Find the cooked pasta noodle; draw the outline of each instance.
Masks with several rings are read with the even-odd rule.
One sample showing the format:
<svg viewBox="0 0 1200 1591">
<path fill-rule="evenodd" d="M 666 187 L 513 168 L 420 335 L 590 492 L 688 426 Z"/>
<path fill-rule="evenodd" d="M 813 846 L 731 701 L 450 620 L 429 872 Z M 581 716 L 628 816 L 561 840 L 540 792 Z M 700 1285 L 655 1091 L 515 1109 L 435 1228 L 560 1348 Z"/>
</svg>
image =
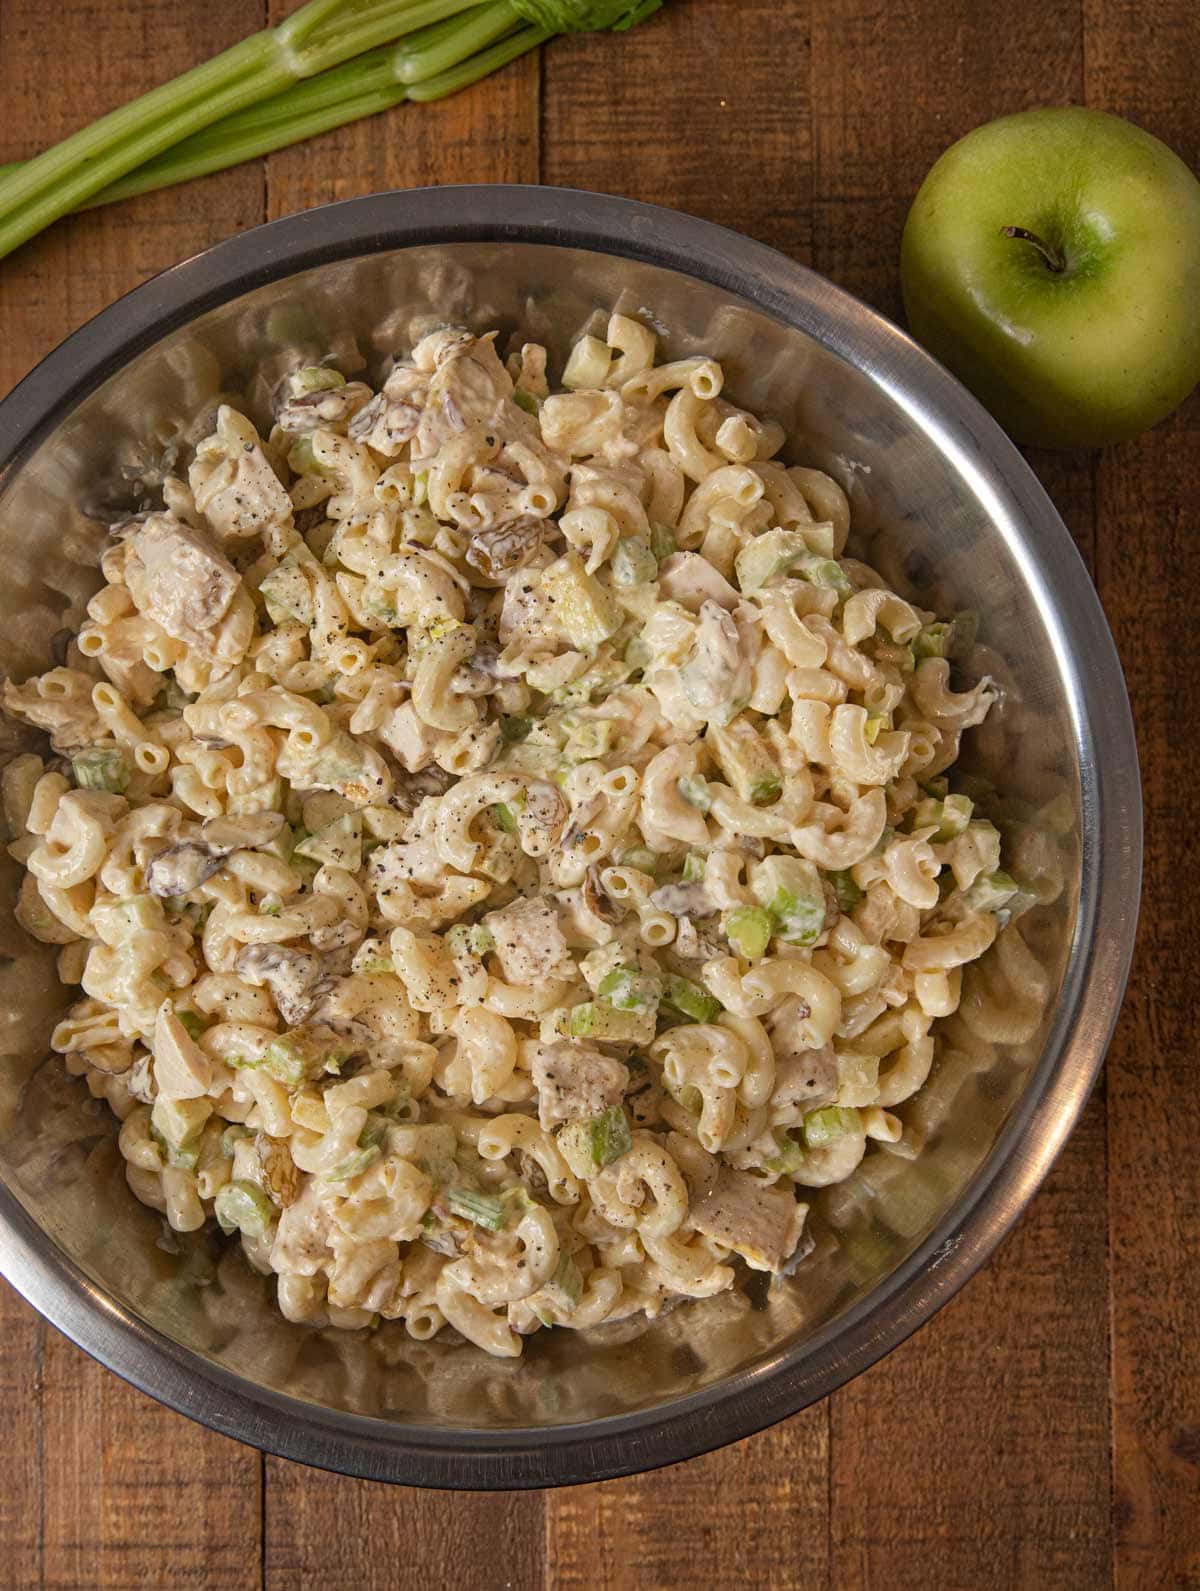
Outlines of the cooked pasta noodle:
<svg viewBox="0 0 1200 1591">
<path fill-rule="evenodd" d="M 268 431 L 226 405 L 162 508 L 117 525 L 70 666 L 4 689 L 6 710 L 49 736 L 49 755 L 15 757 L 0 780 L 12 856 L 27 868 L 16 916 L 83 989 L 52 1044 L 117 1115 L 130 1188 L 182 1232 L 215 1218 L 277 1282 L 288 1319 L 351 1329 L 397 1319 L 419 1340 L 448 1329 L 493 1355 L 514 1356 L 538 1328 L 591 1326 L 733 1286 L 739 1263 L 781 1274 L 799 1254 L 809 1190 L 843 1179 L 882 1145 L 913 1153 L 900 1111 L 931 1075 L 938 1019 L 990 1043 L 1033 1034 L 1050 988 L 1010 917 L 1063 887 L 1054 832 L 1020 825 L 1027 886 L 1002 871 L 1000 832 L 940 775 L 996 697 L 990 681 L 954 675 L 952 632 L 842 553 L 851 524 L 846 493 L 820 470 L 775 461 L 782 429 L 730 404 L 715 360 L 658 363 L 652 329 L 616 313 L 605 335 L 581 338 L 551 394 L 545 349 L 528 343 L 504 366 L 493 337 L 450 328 L 428 334 L 374 391 L 322 364 L 286 378 Z"/>
</svg>

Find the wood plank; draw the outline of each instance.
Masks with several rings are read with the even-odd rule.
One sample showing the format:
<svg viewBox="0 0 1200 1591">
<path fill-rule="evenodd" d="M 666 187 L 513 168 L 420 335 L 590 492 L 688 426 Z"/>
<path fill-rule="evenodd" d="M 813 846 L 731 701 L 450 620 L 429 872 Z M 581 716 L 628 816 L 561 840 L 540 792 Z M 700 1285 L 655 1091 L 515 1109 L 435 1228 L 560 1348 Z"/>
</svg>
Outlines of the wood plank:
<svg viewBox="0 0 1200 1591">
<path fill-rule="evenodd" d="M 1196 1090 L 1180 1084 L 1192 1064 L 1200 1009 L 1193 966 L 1200 925 L 1200 863 L 1187 804 L 1196 776 L 1195 733 L 1200 720 L 1200 686 L 1185 660 L 1196 657 L 1193 591 L 1200 572 L 1193 506 L 1200 491 L 1200 398 L 1194 395 L 1179 413 L 1146 437 L 1103 453 L 1098 459 L 1099 585 L 1125 666 L 1139 738 L 1146 835 L 1141 934 L 1130 991 L 1109 1066 L 1109 1202 L 1113 1336 L 1115 1585 L 1133 1591 L 1200 1585 L 1200 1336 L 1200 1184 L 1194 1150 L 1200 1119 Z M 1157 0 L 1152 19 L 1129 0 L 1084 0 L 1087 104 L 1127 116 L 1171 145 L 1195 169 L 1200 168 L 1200 111 L 1195 92 L 1195 62 L 1200 52 L 1200 16 L 1191 0 Z"/>
<path fill-rule="evenodd" d="M 503 1585 L 524 1589 L 541 1583 L 542 1512 L 538 1493 L 473 1496 L 395 1488 L 328 1475 L 274 1459 L 266 1460 L 265 1585 L 295 1591 L 326 1587 L 334 1549 L 339 1583 L 359 1591 L 402 1585 L 454 1586 L 456 1591 L 490 1591 Z M 268 211 L 271 218 L 362 193 L 430 184 L 493 181 L 530 182 L 538 179 L 538 61 L 535 54 L 462 94 L 430 106 L 405 106 L 271 157 L 267 164 Z"/>
<path fill-rule="evenodd" d="M 9 1427 L 0 1508 L 0 1578 L 5 1585 L 94 1586 L 173 1585 L 258 1586 L 261 1551 L 260 1457 L 153 1404 L 105 1371 L 45 1325 L 5 1287 L 0 1313 L 0 1372 Z M 204 8 L 180 7 L 171 0 L 142 0 L 137 6 L 111 6 L 104 0 L 66 0 L 50 17 L 40 0 L 4 0 L 0 92 L 7 111 L 0 126 L 0 159 L 25 158 L 96 116 L 233 42 L 263 15 L 235 0 L 212 0 Z M 262 217 L 262 171 L 251 167 L 185 191 L 163 193 L 62 223 L 0 266 L 0 392 L 85 319 L 155 271 Z M 72 68 L 48 83 L 49 25 L 57 58 Z"/>
<path fill-rule="evenodd" d="M 1100 1095 L 1018 1232 L 984 1274 L 912 1342 L 832 1399 L 832 1584 L 898 1589 L 927 1584 L 933 1562 L 938 1584 L 1094 1587 L 1107 1580 L 1109 1565 L 1104 1212 L 1104 1102 Z M 862 0 L 836 0 L 814 12 L 813 49 L 815 186 L 813 255 L 815 266 L 893 317 L 900 318 L 898 244 L 909 202 L 938 153 L 973 126 L 1007 110 L 1081 97 L 1082 49 L 1077 6 L 1061 0 L 1033 12 L 999 2 L 879 8 Z M 1040 455 L 1035 462 L 1087 558 L 1092 554 L 1094 505 L 1090 461 Z"/>
<path fill-rule="evenodd" d="M 1098 464 L 1099 583 L 1126 670 L 1139 737 L 1146 839 L 1141 932 L 1129 996 L 1110 1062 L 1109 1185 L 1113 1337 L 1115 1582 L 1136 1591 L 1200 1584 L 1200 1421 L 1195 1390 L 1200 1386 L 1200 1185 L 1194 1153 L 1200 1110 L 1195 1091 L 1179 1085 L 1192 1061 L 1199 1010 L 1193 953 L 1200 927 L 1200 856 L 1191 842 L 1186 801 L 1195 779 L 1194 728 L 1200 720 L 1200 691 L 1193 670 L 1179 664 L 1196 653 L 1190 592 L 1200 572 L 1191 507 L 1200 489 L 1200 400 L 1195 395 L 1176 416 L 1147 436 L 1101 455 Z M 1200 163 L 1200 113 L 1195 94 L 1194 63 L 1200 48 L 1200 16 L 1187 0 L 1159 0 L 1152 31 L 1143 12 L 1124 0 L 1084 4 L 1088 104 L 1125 115 L 1166 141 L 1195 169 Z"/>
<path fill-rule="evenodd" d="M 102 1369 L 60 1335 L 47 1330 L 43 1399 L 44 1453 L 43 1586 L 48 1588 L 219 1587 L 223 1591 L 258 1591 L 261 1560 L 261 1455 L 175 1414 Z"/>
<path fill-rule="evenodd" d="M 670 0 L 662 12 L 627 35 L 583 35 L 557 40 L 545 53 L 543 108 L 543 180 L 547 183 L 613 192 L 691 212 L 757 237 L 807 262 L 811 247 L 809 13 L 808 0 L 745 0 L 712 6 L 697 0 Z"/>
<path fill-rule="evenodd" d="M 0 1463 L 0 1582 L 15 1586 L 35 1585 L 41 1579 L 44 1476 L 43 1469 L 43 1358 L 49 1327 L 4 1281 L 0 1279 L 0 1406 L 5 1411 L 6 1427 L 3 1459 Z"/>
<path fill-rule="evenodd" d="M 896 1591 L 929 1587 L 1032 1587 L 1092 1591 L 1108 1582 L 1110 1557 L 1106 1314 L 1104 1309 L 1105 1235 L 1097 1179 L 1104 1167 L 1104 1107 L 1097 1095 L 1035 1202 L 999 1254 L 921 1333 L 832 1398 L 832 1584 L 842 1591 L 860 1587 Z"/>
<path fill-rule="evenodd" d="M 336 1585 L 359 1591 L 395 1591 L 395 1587 L 443 1587 L 458 1591 L 525 1591 L 542 1586 L 541 1501 L 539 1493 L 472 1494 L 393 1487 L 323 1473 L 278 1460 L 267 1459 L 265 1591 L 328 1591 L 332 1569 Z"/>
<path fill-rule="evenodd" d="M 774 1591 L 829 1585 L 830 1567 L 826 1518 L 828 1502 L 828 1404 L 806 1411 L 753 1438 L 680 1466 L 605 1483 L 567 1488 L 546 1495 L 546 1585 L 557 1591 L 648 1591 L 669 1587 L 738 1587 L 740 1591 Z"/>
</svg>

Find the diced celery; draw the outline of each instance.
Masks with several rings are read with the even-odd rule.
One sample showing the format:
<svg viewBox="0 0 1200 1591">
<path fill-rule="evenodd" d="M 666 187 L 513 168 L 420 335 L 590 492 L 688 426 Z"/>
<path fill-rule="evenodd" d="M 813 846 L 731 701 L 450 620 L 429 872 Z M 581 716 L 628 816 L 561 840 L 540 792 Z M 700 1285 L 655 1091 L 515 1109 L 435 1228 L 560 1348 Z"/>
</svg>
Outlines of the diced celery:
<svg viewBox="0 0 1200 1591">
<path fill-rule="evenodd" d="M 705 856 L 698 852 L 689 852 L 684 860 L 681 875 L 681 880 L 685 885 L 702 881 L 705 875 Z"/>
<path fill-rule="evenodd" d="M 778 1147 L 778 1154 L 765 1160 L 764 1164 L 769 1171 L 785 1175 L 793 1175 L 802 1168 L 805 1158 L 804 1150 L 801 1144 L 787 1132 L 777 1131 L 774 1136 Z"/>
<path fill-rule="evenodd" d="M 254 1136 L 251 1130 L 240 1123 L 231 1123 L 223 1129 L 220 1142 L 222 1153 L 228 1157 L 232 1157 L 237 1142 L 250 1139 Z"/>
<path fill-rule="evenodd" d="M 806 946 L 814 943 L 825 927 L 826 899 L 820 875 L 814 864 L 800 858 L 772 855 L 753 868 L 752 885 L 755 896 L 778 923 L 780 937 L 787 942 Z"/>
<path fill-rule="evenodd" d="M 260 1066 L 267 1074 L 288 1087 L 296 1087 L 309 1078 L 317 1076 L 323 1071 L 338 1072 L 346 1056 L 339 1052 L 321 1053 L 299 1033 L 281 1036 L 269 1045 L 259 1062 L 242 1062 L 243 1065 Z"/>
<path fill-rule="evenodd" d="M 123 793 L 128 787 L 131 771 L 125 752 L 121 747 L 97 747 L 77 752 L 72 759 L 72 768 L 77 788 L 100 790 L 112 793 Z"/>
<path fill-rule="evenodd" d="M 456 924 L 447 932 L 446 939 L 452 954 L 457 957 L 468 956 L 481 956 L 489 953 L 495 949 L 495 939 L 493 933 L 482 923 L 474 924 Z"/>
<path fill-rule="evenodd" d="M 623 587 L 649 584 L 657 578 L 658 562 L 646 537 L 639 534 L 634 534 L 619 541 L 612 554 L 610 561 L 614 584 Z"/>
<path fill-rule="evenodd" d="M 868 744 L 875 744 L 879 735 L 889 725 L 888 714 L 869 714 L 864 727 L 864 737 Z"/>
<path fill-rule="evenodd" d="M 379 1157 L 381 1152 L 379 1142 L 356 1149 L 324 1174 L 325 1180 L 331 1182 L 347 1181 L 359 1175 Z"/>
<path fill-rule="evenodd" d="M 781 771 L 752 725 L 745 721 L 738 721 L 724 726 L 710 725 L 706 740 L 726 777 L 740 798 L 756 805 L 765 805 L 777 800 L 781 792 Z"/>
<path fill-rule="evenodd" d="M 151 1115 L 151 1124 L 162 1136 L 174 1156 L 195 1148 L 201 1133 L 213 1111 L 213 1101 L 207 1098 L 187 1099 L 166 1099 L 160 1096 L 155 1101 Z M 178 1160 L 172 1158 L 172 1164 L 180 1164 Z"/>
<path fill-rule="evenodd" d="M 195 1039 L 204 1031 L 209 1024 L 205 1018 L 199 1013 L 191 1010 L 178 1010 L 176 1015 L 190 1038 Z"/>
<path fill-rule="evenodd" d="M 941 799 L 927 798 L 917 803 L 910 816 L 910 826 L 912 830 L 934 827 L 936 831 L 932 838 L 937 843 L 947 842 L 965 831 L 972 817 L 973 803 L 966 795 L 954 794 Z"/>
<path fill-rule="evenodd" d="M 707 781 L 699 776 L 685 775 L 678 780 L 678 787 L 680 795 L 687 803 L 703 813 L 708 813 L 712 806 L 712 799 L 709 793 Z"/>
<path fill-rule="evenodd" d="M 265 1192 L 254 1183 L 244 1180 L 236 1180 L 225 1184 L 216 1194 L 214 1208 L 217 1219 L 223 1231 L 229 1234 L 236 1230 L 252 1238 L 262 1237 L 274 1220 L 274 1207 Z"/>
<path fill-rule="evenodd" d="M 655 1008 L 619 1009 L 602 1001 L 580 1003 L 571 1009 L 569 1021 L 570 1036 L 591 1038 L 601 1042 L 624 1043 L 644 1043 L 653 1038 L 655 1030 Z"/>
<path fill-rule="evenodd" d="M 849 870 L 830 871 L 826 876 L 832 888 L 839 913 L 850 914 L 863 898 L 864 892 L 855 881 Z"/>
<path fill-rule="evenodd" d="M 857 1108 L 834 1106 L 829 1106 L 807 1113 L 803 1119 L 802 1128 L 806 1146 L 811 1149 L 825 1146 L 852 1132 L 857 1132 L 862 1124 Z"/>
<path fill-rule="evenodd" d="M 945 799 L 949 793 L 948 779 L 943 776 L 935 776 L 924 781 L 921 786 L 928 796 L 940 801 Z"/>
<path fill-rule="evenodd" d="M 576 764 L 601 757 L 608 752 L 614 725 L 610 719 L 584 721 L 572 725 L 563 749 L 563 755 L 570 762 Z"/>
<path fill-rule="evenodd" d="M 315 456 L 311 437 L 306 435 L 298 438 L 288 451 L 286 461 L 293 474 L 303 476 L 323 473 L 321 467 Z"/>
<path fill-rule="evenodd" d="M 554 1307 L 564 1313 L 568 1313 L 577 1303 L 582 1293 L 583 1283 L 579 1267 L 570 1255 L 561 1254 L 554 1274 L 545 1289 Z"/>
<path fill-rule="evenodd" d="M 799 531 L 777 528 L 768 530 L 753 538 L 735 557 L 735 572 L 739 587 L 743 592 L 759 589 L 787 574 L 798 561 L 812 556 L 804 537 Z"/>
<path fill-rule="evenodd" d="M 1001 869 L 977 880 L 963 893 L 963 901 L 975 910 L 991 912 L 997 912 L 1006 907 L 1020 894 L 1020 887 L 1010 874 Z"/>
<path fill-rule="evenodd" d="M 476 1225 L 493 1232 L 501 1230 L 506 1224 L 508 1212 L 503 1201 L 497 1196 L 461 1187 L 448 1189 L 446 1201 L 451 1213 Z"/>
<path fill-rule="evenodd" d="M 632 1144 L 629 1122 L 622 1107 L 613 1106 L 598 1116 L 585 1121 L 568 1124 L 559 1134 L 558 1143 L 570 1166 L 577 1167 L 576 1174 L 585 1176 L 614 1162 L 630 1151 Z"/>
<path fill-rule="evenodd" d="M 662 524 L 655 523 L 651 525 L 650 546 L 655 557 L 660 561 L 674 553 L 677 549 L 677 541 L 672 529 Z"/>
<path fill-rule="evenodd" d="M 293 557 L 286 557 L 261 580 L 259 590 L 272 620 L 277 623 L 284 619 L 296 619 L 306 623 L 311 621 L 313 614 L 312 590 L 304 573 Z M 311 443 L 307 437 L 303 441 L 311 456 Z M 298 441 L 292 452 L 301 446 Z"/>
<path fill-rule="evenodd" d="M 646 847 L 632 847 L 621 854 L 620 864 L 652 875 L 656 874 L 662 859 L 660 855 Z"/>
<path fill-rule="evenodd" d="M 293 397 L 305 396 L 316 392 L 334 390 L 345 386 L 345 378 L 338 370 L 324 366 L 308 366 L 296 370 L 289 378 L 289 387 Z"/>
<path fill-rule="evenodd" d="M 512 807 L 505 803 L 494 804 L 490 809 L 491 815 L 497 827 L 507 834 L 517 834 L 517 820 L 516 815 Z"/>
<path fill-rule="evenodd" d="M 710 1022 L 723 1008 L 720 1002 L 703 987 L 682 976 L 670 976 L 667 981 L 664 998 L 666 1002 L 688 1020 L 700 1023 Z"/>
<path fill-rule="evenodd" d="M 531 733 L 533 726 L 533 720 L 528 717 L 514 715 L 501 718 L 501 737 L 506 743 L 511 744 L 523 741 Z"/>
<path fill-rule="evenodd" d="M 949 623 L 938 621 L 925 626 L 919 632 L 912 642 L 914 655 L 917 661 L 933 657 L 941 658 L 946 656 L 951 627 Z"/>
<path fill-rule="evenodd" d="M 513 401 L 527 413 L 535 416 L 539 413 L 540 407 L 539 401 L 533 394 L 522 388 L 517 388 L 513 395 Z"/>
<path fill-rule="evenodd" d="M 726 936 L 740 956 L 748 960 L 756 960 L 765 954 L 774 930 L 773 919 L 767 911 L 758 907 L 741 907 L 732 911 L 726 920 L 724 929 Z"/>
<path fill-rule="evenodd" d="M 794 571 L 810 583 L 835 590 L 843 601 L 852 594 L 852 586 L 842 566 L 834 559 L 822 558 L 814 554 L 809 554 L 797 562 Z"/>
<path fill-rule="evenodd" d="M 640 1012 L 656 1009 L 659 998 L 659 988 L 656 980 L 641 975 L 636 967 L 624 965 L 614 968 L 601 979 L 597 989 L 597 998 L 618 1010 Z"/>
<path fill-rule="evenodd" d="M 377 1111 L 370 1111 L 357 1140 L 357 1146 L 361 1149 L 376 1147 L 382 1145 L 389 1121 L 385 1115 Z"/>
</svg>

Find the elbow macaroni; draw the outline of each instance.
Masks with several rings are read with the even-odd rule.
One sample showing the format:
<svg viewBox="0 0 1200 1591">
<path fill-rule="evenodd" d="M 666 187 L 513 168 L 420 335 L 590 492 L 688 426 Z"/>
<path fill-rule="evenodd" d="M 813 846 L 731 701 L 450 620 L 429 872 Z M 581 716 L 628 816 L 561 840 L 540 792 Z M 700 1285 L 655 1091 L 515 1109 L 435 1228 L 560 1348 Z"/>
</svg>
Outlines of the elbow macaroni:
<svg viewBox="0 0 1200 1591">
<path fill-rule="evenodd" d="M 84 991 L 52 1043 L 116 1111 L 130 1188 L 182 1232 L 215 1218 L 277 1282 L 286 1317 L 352 1329 L 394 1318 L 419 1340 L 449 1329 L 486 1352 L 512 1358 L 539 1326 L 585 1327 L 733 1286 L 732 1251 L 779 1271 L 769 1203 L 848 1177 L 874 1143 L 904 1150 L 902 1109 L 931 1074 L 937 1020 L 952 1018 L 974 1043 L 1019 1042 L 1034 1033 L 1050 988 L 1010 915 L 1062 888 L 1054 834 L 1023 825 L 1027 888 L 1001 871 L 1000 833 L 937 778 L 996 695 L 987 679 L 958 689 L 931 618 L 843 553 L 851 521 L 846 493 L 822 471 L 775 461 L 784 432 L 722 398 L 723 369 L 703 356 L 657 364 L 654 332 L 617 313 L 603 335 L 580 338 L 551 394 L 544 349 L 529 343 L 503 366 L 490 336 L 445 328 L 424 337 L 375 394 L 324 365 L 288 377 L 269 433 L 226 406 L 164 510 L 118 527 L 69 667 L 4 690 L 6 710 L 48 735 L 58 764 L 22 754 L 0 776 L 11 854 L 28 869 L 16 915 Z"/>
</svg>

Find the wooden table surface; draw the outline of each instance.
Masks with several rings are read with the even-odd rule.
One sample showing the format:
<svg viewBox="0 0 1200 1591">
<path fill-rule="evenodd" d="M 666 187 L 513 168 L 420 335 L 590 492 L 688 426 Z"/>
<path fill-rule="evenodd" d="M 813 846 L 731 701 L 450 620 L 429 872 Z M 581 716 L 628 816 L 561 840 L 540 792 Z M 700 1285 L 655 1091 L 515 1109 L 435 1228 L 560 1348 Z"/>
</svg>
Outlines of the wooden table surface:
<svg viewBox="0 0 1200 1591">
<path fill-rule="evenodd" d="M 1195 1062 L 1200 866 L 1192 804 L 1200 714 L 1194 593 L 1200 588 L 1200 398 L 1149 436 L 1101 454 L 1032 458 L 1093 572 L 1126 667 L 1137 721 L 1146 796 L 1147 860 L 1140 953 L 1105 1077 L 1046 1185 L 991 1265 L 915 1339 L 828 1401 L 734 1448 L 649 1476 L 555 1492 L 476 1496 L 388 1488 L 307 1470 L 214 1435 L 153 1403 L 86 1358 L 0 1283 L 0 1587 L 520 1588 L 785 1587 L 794 1588 L 1200 1588 L 1200 1099 Z M 440 107 L 402 110 L 207 181 L 67 222 L 0 266 L 0 392 L 84 319 L 160 268 L 261 220 L 375 189 L 470 181 L 531 181 L 607 190 L 693 211 L 775 245 L 894 316 L 899 314 L 896 257 L 905 208 L 935 155 L 976 123 L 1017 108 L 1077 101 L 1130 116 L 1200 166 L 1200 12 L 1191 0 L 669 0 L 664 14 L 634 34 L 562 41 Z M 290 9 L 277 0 L 0 0 L 0 159 L 20 158 Z"/>
</svg>

